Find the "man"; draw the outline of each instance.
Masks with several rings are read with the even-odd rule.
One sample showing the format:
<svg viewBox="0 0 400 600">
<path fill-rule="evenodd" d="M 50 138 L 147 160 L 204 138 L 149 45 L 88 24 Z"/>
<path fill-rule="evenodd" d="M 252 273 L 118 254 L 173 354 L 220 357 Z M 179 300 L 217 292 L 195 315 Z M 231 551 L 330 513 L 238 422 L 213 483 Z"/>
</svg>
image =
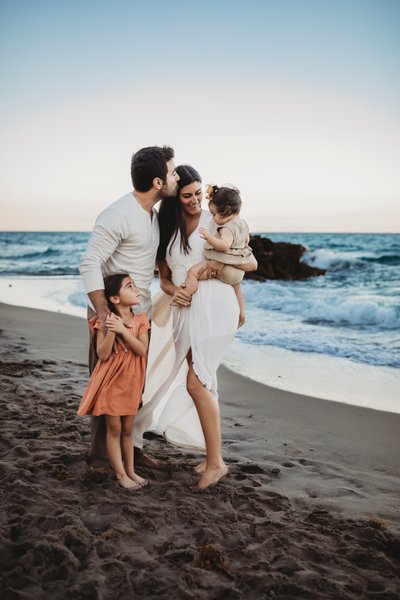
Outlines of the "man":
<svg viewBox="0 0 400 600">
<path fill-rule="evenodd" d="M 151 297 L 150 288 L 154 272 L 156 254 L 159 241 L 159 228 L 157 214 L 153 206 L 162 198 L 175 195 L 179 178 L 175 171 L 174 150 L 166 146 L 161 148 L 154 146 L 141 149 L 133 155 L 131 165 L 131 176 L 134 190 L 116 201 L 103 211 L 97 219 L 89 241 L 88 248 L 80 266 L 80 272 L 89 298 L 94 311 L 89 308 L 89 319 L 95 312 L 104 326 L 109 310 L 104 294 L 103 278 L 111 273 L 128 272 L 141 292 L 140 312 L 144 312 L 151 318 Z M 95 468 L 108 465 L 106 446 L 106 428 L 104 416 L 91 418 L 91 452 L 88 463 Z M 160 466 L 155 459 L 142 455 L 139 461 L 155 468 Z M 89 358 L 90 373 L 98 360 L 92 343 Z"/>
</svg>

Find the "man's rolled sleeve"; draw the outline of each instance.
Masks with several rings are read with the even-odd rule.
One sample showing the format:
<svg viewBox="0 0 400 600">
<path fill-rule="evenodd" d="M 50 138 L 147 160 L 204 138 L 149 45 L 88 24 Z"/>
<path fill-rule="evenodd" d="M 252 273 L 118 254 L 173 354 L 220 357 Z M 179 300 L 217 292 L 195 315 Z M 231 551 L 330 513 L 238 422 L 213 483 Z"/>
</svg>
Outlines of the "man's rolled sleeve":
<svg viewBox="0 0 400 600">
<path fill-rule="evenodd" d="M 92 232 L 89 242 L 87 250 L 80 264 L 80 271 L 84 284 L 86 292 L 89 293 L 97 290 L 104 289 L 104 285 L 102 268 L 118 246 L 122 237 L 119 232 L 103 225 L 97 222 Z"/>
</svg>

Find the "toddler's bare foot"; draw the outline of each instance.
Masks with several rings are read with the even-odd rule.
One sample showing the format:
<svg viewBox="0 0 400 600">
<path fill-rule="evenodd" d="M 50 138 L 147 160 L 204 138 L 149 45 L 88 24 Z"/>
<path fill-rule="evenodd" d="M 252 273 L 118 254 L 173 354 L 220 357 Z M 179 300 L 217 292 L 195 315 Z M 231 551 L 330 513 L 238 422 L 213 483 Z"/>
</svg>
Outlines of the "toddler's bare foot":
<svg viewBox="0 0 400 600">
<path fill-rule="evenodd" d="M 207 462 L 205 459 L 203 462 L 196 466 L 195 466 L 193 470 L 198 474 L 203 474 L 206 469 Z"/>
<path fill-rule="evenodd" d="M 129 478 L 135 482 L 140 486 L 138 487 L 144 487 L 148 485 L 148 480 L 141 477 L 137 474 L 134 472 L 128 472 L 127 474 Z"/>
<path fill-rule="evenodd" d="M 214 468 L 206 468 L 198 484 L 194 489 L 201 491 L 206 489 L 209 487 L 214 485 L 222 478 L 228 473 L 228 469 L 224 462 L 223 464 L 218 467 Z"/>
<path fill-rule="evenodd" d="M 126 475 L 117 477 L 117 480 L 119 485 L 124 488 L 130 490 L 134 491 L 139 490 L 142 486 L 138 483 Z"/>
</svg>

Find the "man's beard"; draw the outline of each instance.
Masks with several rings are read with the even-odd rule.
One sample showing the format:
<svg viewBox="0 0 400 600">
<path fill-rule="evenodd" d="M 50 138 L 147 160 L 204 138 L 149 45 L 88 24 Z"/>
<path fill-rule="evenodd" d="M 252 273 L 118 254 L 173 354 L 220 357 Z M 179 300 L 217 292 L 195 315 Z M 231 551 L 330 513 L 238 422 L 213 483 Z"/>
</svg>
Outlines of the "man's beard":
<svg viewBox="0 0 400 600">
<path fill-rule="evenodd" d="M 169 198 L 173 198 L 177 196 L 177 192 L 178 186 L 176 186 L 174 190 L 168 190 L 167 186 L 166 185 L 164 190 L 164 185 L 163 188 L 161 190 L 162 199 Z"/>
</svg>

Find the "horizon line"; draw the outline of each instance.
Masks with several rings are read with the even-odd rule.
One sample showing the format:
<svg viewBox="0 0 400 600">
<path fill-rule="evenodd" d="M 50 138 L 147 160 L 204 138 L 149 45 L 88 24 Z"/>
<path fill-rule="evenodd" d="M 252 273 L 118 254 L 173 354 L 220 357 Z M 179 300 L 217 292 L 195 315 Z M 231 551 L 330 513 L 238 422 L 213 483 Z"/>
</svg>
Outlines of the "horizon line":
<svg viewBox="0 0 400 600">
<path fill-rule="evenodd" d="M 400 235 L 400 230 L 396 231 L 387 231 L 365 230 L 360 231 L 342 230 L 338 231 L 332 230 L 278 230 L 272 229 L 267 231 L 250 231 L 250 235 L 271 234 L 279 233 L 280 234 L 306 234 L 304 233 L 310 234 L 314 233 L 319 234 L 358 234 L 381 235 Z M 91 234 L 92 230 L 73 230 L 65 229 L 67 230 L 55 229 L 27 229 L 15 230 L 0 230 L 0 234 L 3 233 L 80 233 Z"/>
</svg>

